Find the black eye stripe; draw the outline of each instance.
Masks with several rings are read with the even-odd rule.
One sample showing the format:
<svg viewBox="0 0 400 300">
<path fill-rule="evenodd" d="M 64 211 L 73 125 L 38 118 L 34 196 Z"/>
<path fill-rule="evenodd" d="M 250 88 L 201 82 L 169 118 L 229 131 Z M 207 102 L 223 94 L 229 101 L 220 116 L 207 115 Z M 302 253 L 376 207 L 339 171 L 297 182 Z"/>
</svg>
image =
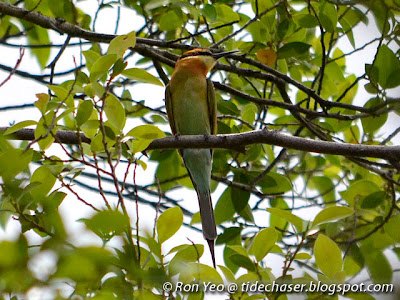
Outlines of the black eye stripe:
<svg viewBox="0 0 400 300">
<path fill-rule="evenodd" d="M 212 56 L 212 53 L 204 51 L 199 51 L 197 52 L 198 51 L 194 52 L 187 53 L 181 56 L 180 59 L 192 56 Z"/>
</svg>

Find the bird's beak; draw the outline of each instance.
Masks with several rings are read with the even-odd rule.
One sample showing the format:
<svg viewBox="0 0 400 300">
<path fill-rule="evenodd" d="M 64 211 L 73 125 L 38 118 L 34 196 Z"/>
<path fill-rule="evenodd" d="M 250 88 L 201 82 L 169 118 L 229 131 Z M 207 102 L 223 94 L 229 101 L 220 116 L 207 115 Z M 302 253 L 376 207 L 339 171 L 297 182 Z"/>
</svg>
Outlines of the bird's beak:
<svg viewBox="0 0 400 300">
<path fill-rule="evenodd" d="M 234 51 L 230 51 L 218 53 L 214 53 L 213 52 L 212 57 L 217 60 L 230 54 L 240 52 L 237 50 L 232 50 Z"/>
</svg>

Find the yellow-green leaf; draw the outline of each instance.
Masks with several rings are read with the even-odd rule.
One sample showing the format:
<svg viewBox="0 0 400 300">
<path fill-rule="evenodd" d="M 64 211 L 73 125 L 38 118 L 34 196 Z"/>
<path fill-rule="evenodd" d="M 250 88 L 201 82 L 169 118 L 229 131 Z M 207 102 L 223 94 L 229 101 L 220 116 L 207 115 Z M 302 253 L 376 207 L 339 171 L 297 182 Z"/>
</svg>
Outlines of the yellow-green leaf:
<svg viewBox="0 0 400 300">
<path fill-rule="evenodd" d="M 298 232 L 302 232 L 305 228 L 305 222 L 299 217 L 291 213 L 290 211 L 282 210 L 278 208 L 267 208 L 267 212 L 268 210 L 270 213 L 278 216 L 293 224 Z"/>
<path fill-rule="evenodd" d="M 86 60 L 86 63 L 87 67 L 89 70 L 90 71 L 93 65 L 101 56 L 100 54 L 92 50 L 86 50 L 88 51 L 84 51 L 81 53 L 85 56 Z"/>
<path fill-rule="evenodd" d="M 314 253 L 316 262 L 319 268 L 324 274 L 330 278 L 334 278 L 337 273 L 342 271 L 343 265 L 342 253 L 336 243 L 326 236 L 320 233 L 314 245 Z"/>
<path fill-rule="evenodd" d="M 83 101 L 79 104 L 77 113 L 76 118 L 77 125 L 80 126 L 86 122 L 90 117 L 92 113 L 93 109 L 93 105 L 92 101 L 88 100 L 84 101 Z"/>
<path fill-rule="evenodd" d="M 33 150 L 31 149 L 24 151 L 23 150 L 10 148 L 9 150 L 0 152 L 0 174 L 3 182 L 7 182 L 13 180 L 17 174 L 27 168 L 32 159 L 33 154 Z"/>
<path fill-rule="evenodd" d="M 298 253 L 295 255 L 295 259 L 300 260 L 307 260 L 312 258 L 312 257 L 309 253 L 301 252 L 303 253 Z"/>
<path fill-rule="evenodd" d="M 312 226 L 316 226 L 320 224 L 335 221 L 349 216 L 353 214 L 354 213 L 353 209 L 352 209 L 348 207 L 328 207 L 317 214 L 312 224 Z"/>
<path fill-rule="evenodd" d="M 36 94 L 36 96 L 38 99 L 34 104 L 44 116 L 45 113 L 47 108 L 47 104 L 48 104 L 50 98 L 48 94 L 43 93 L 40 93 Z"/>
<path fill-rule="evenodd" d="M 107 74 L 108 71 L 118 58 L 116 54 L 108 54 L 104 56 L 102 56 L 96 60 L 92 67 L 90 71 L 90 78 L 91 82 L 97 81 L 99 79 L 103 76 Z"/>
<path fill-rule="evenodd" d="M 254 254 L 258 262 L 259 261 L 260 261 L 268 254 L 275 244 L 277 240 L 278 236 L 276 230 L 272 228 L 266 228 L 258 232 L 250 249 L 250 253 Z"/>
<path fill-rule="evenodd" d="M 180 208 L 178 206 L 170 208 L 163 212 L 158 219 L 156 227 L 157 228 L 158 240 L 161 244 L 167 240 L 171 237 L 178 231 L 181 226 L 183 222 L 183 214 Z"/>
<path fill-rule="evenodd" d="M 160 22 L 159 25 L 160 30 L 165 31 L 175 30 L 181 26 L 183 20 L 173 11 L 169 11 L 161 16 Z"/>
<path fill-rule="evenodd" d="M 122 72 L 122 74 L 132 80 L 135 80 L 143 83 L 147 83 L 162 86 L 164 86 L 160 80 L 156 77 L 146 71 L 142 69 L 136 68 L 130 68 L 132 69 L 127 69 Z"/>
<path fill-rule="evenodd" d="M 116 54 L 118 58 L 121 58 L 127 49 L 131 47 L 133 48 L 135 46 L 136 42 L 136 35 L 135 31 L 133 31 L 125 35 L 121 35 L 116 37 L 110 42 L 107 54 Z"/>
<path fill-rule="evenodd" d="M 166 134 L 157 127 L 153 125 L 140 125 L 130 130 L 127 134 L 129 136 L 136 137 L 134 138 L 141 139 L 145 139 L 152 140 L 164 137 L 165 135 Z"/>
<path fill-rule="evenodd" d="M 329 32 L 333 32 L 336 30 L 337 20 L 338 19 L 337 15 L 337 11 L 335 6 L 327 1 L 322 1 L 322 3 L 320 7 L 319 16 L 320 21 L 323 27 Z"/>
<path fill-rule="evenodd" d="M 104 109 L 106 115 L 109 121 L 116 131 L 116 133 L 120 132 L 124 127 L 126 119 L 125 116 L 125 110 L 122 104 L 118 99 L 117 97 L 112 94 L 108 94 L 108 95 L 105 100 Z"/>
<path fill-rule="evenodd" d="M 199 263 L 189 263 L 189 267 L 192 273 L 193 272 L 196 276 L 196 278 L 199 278 L 199 281 L 205 283 L 203 284 L 213 283 L 218 285 L 219 284 L 223 284 L 223 281 L 217 270 L 207 265 Z"/>
<path fill-rule="evenodd" d="M 19 130 L 28 126 L 35 125 L 37 124 L 37 122 L 32 120 L 27 120 L 25 121 L 20 122 L 16 124 L 15 124 L 6 130 L 3 134 L 3 135 L 7 135 L 15 132 Z"/>
</svg>

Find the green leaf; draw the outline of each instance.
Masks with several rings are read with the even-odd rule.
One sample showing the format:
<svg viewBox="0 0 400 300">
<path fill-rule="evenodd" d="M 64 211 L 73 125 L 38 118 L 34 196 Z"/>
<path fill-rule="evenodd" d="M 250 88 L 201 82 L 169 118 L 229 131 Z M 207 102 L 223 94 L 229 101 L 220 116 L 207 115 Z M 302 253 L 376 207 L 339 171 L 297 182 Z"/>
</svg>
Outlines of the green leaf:
<svg viewBox="0 0 400 300">
<path fill-rule="evenodd" d="M 363 128 L 365 133 L 367 133 L 371 134 L 380 129 L 386 122 L 388 118 L 388 113 L 382 112 L 384 113 L 380 113 L 376 116 L 373 115 L 373 116 L 361 119 Z M 382 99 L 378 97 L 369 100 L 364 106 L 365 108 L 369 108 L 374 107 L 383 103 Z M 399 71 L 400 73 L 400 68 Z"/>
<path fill-rule="evenodd" d="M 13 268 L 20 268 L 25 269 L 28 261 L 28 245 L 25 238 L 22 234 L 16 242 L 4 241 L 0 242 L 0 253 L 2 254 L 0 257 L 0 268 L 5 271 L 2 272 L 5 273 L 12 271 Z M 5 278 L 7 277 L 2 277 Z"/>
<path fill-rule="evenodd" d="M 138 81 L 143 83 L 147 83 L 162 86 L 164 86 L 160 80 L 156 77 L 146 71 L 142 69 L 136 68 L 130 68 L 132 69 L 127 69 L 122 72 L 122 74 L 132 80 Z"/>
<path fill-rule="evenodd" d="M 235 277 L 233 271 L 228 268 L 222 265 L 219 265 L 219 267 L 225 277 L 228 282 L 235 282 Z"/>
<path fill-rule="evenodd" d="M 19 130 L 28 126 L 35 125 L 37 124 L 37 122 L 32 120 L 27 120 L 25 121 L 20 122 L 16 124 L 15 124 L 6 130 L 3 134 L 3 135 L 7 135 L 15 132 Z"/>
<path fill-rule="evenodd" d="M 47 106 L 50 99 L 50 97 L 48 94 L 42 93 L 38 93 L 40 94 L 36 94 L 36 96 L 38 99 L 34 104 L 39 110 L 42 114 L 43 115 L 45 114 L 47 110 Z"/>
<path fill-rule="evenodd" d="M 191 4 L 193 3 L 182 1 L 174 1 L 173 4 L 174 6 L 179 8 L 181 10 L 186 10 L 190 13 L 191 17 L 195 18 L 199 18 L 201 15 L 200 11 L 197 6 L 193 5 Z"/>
<path fill-rule="evenodd" d="M 56 126 L 53 126 L 51 132 L 49 126 L 52 124 L 53 118 L 55 114 L 54 112 L 49 112 L 40 119 L 35 130 L 35 139 L 39 139 L 38 142 L 39 145 L 41 150 L 44 150 L 51 146 L 51 145 L 54 141 L 54 137 L 53 137 L 56 133 Z"/>
<path fill-rule="evenodd" d="M 332 179 L 326 176 L 313 176 L 310 181 L 310 188 L 316 188 L 319 192 L 319 193 L 322 197 L 325 203 L 333 203 L 335 200 L 335 187 L 332 181 Z"/>
<path fill-rule="evenodd" d="M 380 48 L 373 65 L 378 71 L 378 83 L 383 89 L 387 89 L 394 88 L 400 85 L 400 62 L 393 51 L 386 45 L 382 45 Z"/>
<path fill-rule="evenodd" d="M 159 29 L 163 31 L 167 31 L 176 30 L 181 27 L 183 23 L 181 18 L 173 11 L 170 11 L 165 14 L 162 15 L 160 21 L 159 25 Z"/>
<path fill-rule="evenodd" d="M 261 261 L 270 251 L 273 247 L 277 241 L 278 237 L 276 230 L 272 228 L 266 228 L 257 233 L 257 234 L 254 239 L 253 243 L 250 249 L 250 253 L 255 255 L 257 261 Z"/>
<path fill-rule="evenodd" d="M 319 18 L 322 25 L 328 32 L 333 32 L 336 30 L 336 26 L 338 18 L 336 8 L 335 6 L 327 1 L 323 1 L 320 7 L 319 14 Z"/>
<path fill-rule="evenodd" d="M 240 213 L 247 205 L 250 197 L 250 192 L 246 191 L 236 188 L 232 188 L 231 195 L 231 201 L 236 212 Z"/>
<path fill-rule="evenodd" d="M 251 124 L 255 121 L 257 112 L 258 112 L 258 109 L 256 105 L 252 103 L 245 105 L 242 111 L 241 116 L 243 120 Z"/>
<path fill-rule="evenodd" d="M 144 139 L 151 140 L 158 139 L 164 137 L 165 137 L 165 133 L 162 131 L 157 127 L 153 125 L 140 125 L 130 130 L 127 134 L 129 136 L 136 137 L 134 138 L 140 139 Z"/>
<path fill-rule="evenodd" d="M 276 228 L 281 230 L 285 230 L 288 224 L 288 222 L 283 218 L 275 214 L 270 214 L 269 218 L 270 226 L 271 227 Z M 271 200 L 270 201 L 271 207 L 273 207 L 282 209 L 286 210 L 289 208 L 287 203 L 282 199 L 273 199 Z"/>
<path fill-rule="evenodd" d="M 255 266 L 254 264 L 248 256 L 246 256 L 238 254 L 234 254 L 229 257 L 229 258 L 231 262 L 240 267 L 242 267 L 250 271 L 254 271 L 255 270 Z"/>
<path fill-rule="evenodd" d="M 230 220 L 234 215 L 235 211 L 231 198 L 231 193 L 232 189 L 228 186 L 220 197 L 216 204 L 215 211 L 215 220 L 217 225 L 221 224 L 225 221 Z"/>
<path fill-rule="evenodd" d="M 171 260 L 168 267 L 171 275 L 177 274 L 183 271 L 187 268 L 187 262 L 193 262 L 198 261 L 204 252 L 204 246 L 199 244 L 194 245 L 196 246 L 190 245 L 181 245 L 171 250 L 169 254 L 177 251 L 176 255 Z M 179 247 L 178 251 L 175 249 Z"/>
<path fill-rule="evenodd" d="M 149 145 L 151 144 L 152 140 L 146 139 L 140 139 L 136 140 L 133 140 L 128 143 L 128 144 L 132 153 L 136 153 L 141 152 L 148 148 Z"/>
<path fill-rule="evenodd" d="M 216 269 L 213 268 L 207 265 L 199 263 L 189 263 L 189 269 L 195 276 L 195 277 L 199 279 L 199 282 L 206 283 L 213 283 L 219 285 L 219 284 L 223 284 L 224 282 L 219 274 Z"/>
<path fill-rule="evenodd" d="M 183 222 L 183 214 L 180 208 L 178 206 L 170 208 L 163 212 L 158 219 L 156 227 L 157 227 L 158 239 L 159 242 L 162 243 L 169 239 L 171 237 L 178 231 L 181 226 Z"/>
<path fill-rule="evenodd" d="M 304 229 L 305 231 L 305 221 L 299 217 L 291 213 L 290 211 L 282 210 L 278 208 L 267 208 L 267 211 L 282 218 L 291 223 L 295 226 L 297 231 L 301 233 Z"/>
<path fill-rule="evenodd" d="M 352 29 L 350 25 L 345 18 L 340 18 L 339 21 L 347 37 L 353 48 L 355 48 L 355 42 L 353 33 Z"/>
<path fill-rule="evenodd" d="M 210 4 L 205 4 L 202 10 L 203 15 L 208 18 L 212 21 L 216 21 L 217 16 L 217 12 L 214 6 Z"/>
<path fill-rule="evenodd" d="M 400 214 L 398 214 L 394 216 L 390 218 L 390 220 L 384 225 L 385 230 L 388 234 L 396 243 L 400 243 Z"/>
<path fill-rule="evenodd" d="M 352 215 L 354 213 L 353 209 L 352 209 L 348 207 L 328 207 L 317 214 L 312 224 L 312 227 L 325 223 L 339 220 L 347 217 Z"/>
<path fill-rule="evenodd" d="M 169 4 L 171 2 L 168 0 L 149 0 L 144 7 L 145 9 L 149 11 L 162 6 Z"/>
<path fill-rule="evenodd" d="M 343 265 L 342 253 L 336 243 L 326 236 L 322 234 L 319 234 L 314 246 L 314 252 L 316 263 L 321 271 L 327 276 L 331 278 L 335 278 L 335 276 L 338 272 L 342 271 Z"/>
<path fill-rule="evenodd" d="M 110 42 L 107 53 L 110 54 L 116 54 L 118 58 L 122 58 L 125 52 L 128 48 L 132 48 L 135 47 L 136 41 L 136 35 L 135 31 L 133 31 L 125 35 L 121 35 L 116 37 Z"/>
<path fill-rule="evenodd" d="M 8 150 L 0 153 L 0 175 L 5 183 L 6 182 L 13 180 L 17 174 L 18 174 L 22 171 L 27 168 L 32 159 L 33 153 L 32 149 L 25 151 L 18 149 L 14 149 L 12 148 Z"/>
<path fill-rule="evenodd" d="M 60 85 L 54 85 L 48 84 L 50 85 L 47 85 L 50 90 L 54 92 L 59 101 L 62 101 L 68 105 L 68 107 L 74 107 L 74 104 L 72 95 L 70 90 L 68 90 L 62 86 Z"/>
<path fill-rule="evenodd" d="M 221 21 L 224 23 L 228 23 L 234 21 L 239 21 L 240 19 L 237 13 L 230 7 L 224 4 L 218 4 L 213 6 L 216 8 L 217 14 L 217 20 Z"/>
<path fill-rule="evenodd" d="M 106 211 L 101 211 L 96 214 L 90 219 L 82 219 L 82 220 L 90 230 L 100 237 L 102 240 L 107 241 L 111 239 L 114 235 L 120 235 L 125 232 L 129 229 L 129 221 L 127 217 L 119 211 L 111 210 L 104 210 Z"/>
<path fill-rule="evenodd" d="M 255 21 L 248 26 L 247 29 L 251 34 L 253 39 L 253 42 L 263 43 L 264 42 L 268 39 L 269 35 L 267 27 L 260 21 Z"/>
<path fill-rule="evenodd" d="M 165 133 L 163 132 L 157 127 L 153 125 L 141 125 L 134 128 L 128 132 L 127 136 L 131 136 L 135 138 L 136 139 L 132 141 L 128 144 L 130 147 L 132 152 L 135 153 L 140 152 L 146 149 L 154 139 L 156 139 L 161 138 L 165 136 Z"/>
<path fill-rule="evenodd" d="M 368 196 L 370 194 L 374 192 L 380 191 L 380 189 L 378 185 L 374 182 L 369 180 L 360 180 L 352 183 L 345 191 L 339 193 L 342 195 L 343 199 L 347 201 L 350 205 L 350 206 L 354 206 L 355 203 L 357 199 L 364 196 Z"/>
<path fill-rule="evenodd" d="M 91 138 L 90 139 L 94 138 L 99 129 L 100 125 L 100 122 L 97 120 L 88 120 L 82 125 L 81 129 L 87 137 Z"/>
<path fill-rule="evenodd" d="M 222 100 L 217 102 L 218 111 L 223 114 L 229 115 L 238 116 L 240 115 L 240 111 L 235 104 L 231 101 Z"/>
<path fill-rule="evenodd" d="M 48 35 L 48 30 L 37 25 L 32 24 L 32 23 L 21 20 L 27 30 L 27 34 L 28 40 L 30 45 L 45 45 L 50 44 L 49 33 Z M 30 48 L 30 50 L 37 59 L 42 69 L 45 69 L 50 56 L 51 47 L 47 48 Z"/>
<path fill-rule="evenodd" d="M 298 14 L 294 16 L 294 20 L 300 27 L 305 28 L 313 28 L 317 26 L 318 26 L 318 21 L 316 17 L 310 14 Z"/>
<path fill-rule="evenodd" d="M 224 230 L 224 232 L 219 235 L 216 241 L 216 245 L 225 244 L 233 244 L 240 243 L 241 237 L 241 228 L 237 227 L 229 227 Z"/>
<path fill-rule="evenodd" d="M 104 248 L 89 247 L 85 248 L 79 248 L 67 251 L 63 251 L 60 255 L 57 266 L 57 270 L 54 276 L 61 278 L 69 278 L 75 282 L 86 283 L 95 282 L 99 280 L 104 276 L 108 269 L 106 266 L 111 263 L 111 254 Z"/>
<path fill-rule="evenodd" d="M 375 249 L 369 245 L 365 246 L 362 246 L 360 249 L 364 257 L 367 268 L 373 283 L 377 284 L 381 284 L 388 283 L 392 281 L 393 270 L 388 260 L 381 250 Z"/>
<path fill-rule="evenodd" d="M 278 59 L 284 59 L 293 57 L 297 57 L 303 55 L 307 53 L 311 46 L 311 45 L 301 42 L 292 42 L 287 44 L 286 44 L 279 49 L 277 53 Z"/>
<path fill-rule="evenodd" d="M 116 131 L 116 133 L 119 133 L 124 127 L 126 119 L 125 115 L 125 111 L 124 107 L 117 97 L 112 94 L 108 94 L 108 95 L 105 100 L 104 109 L 104 110 L 109 122 L 110 122 Z"/>
<path fill-rule="evenodd" d="M 253 223 L 255 222 L 251 207 L 250 206 L 248 203 L 239 213 L 239 215 L 245 219 L 247 221 Z"/>
<path fill-rule="evenodd" d="M 257 184 L 261 186 L 263 193 L 268 194 L 277 194 L 284 193 L 291 190 L 292 189 L 292 185 L 288 178 L 287 177 L 277 173 L 273 172 L 269 172 L 268 174 L 264 176 L 262 180 Z"/>
<path fill-rule="evenodd" d="M 77 125 L 80 127 L 82 125 L 87 121 L 88 121 L 93 111 L 93 105 L 92 101 L 88 100 L 84 100 L 86 101 L 83 101 L 79 104 L 77 113 L 76 118 Z"/>
<path fill-rule="evenodd" d="M 31 190 L 31 194 L 33 198 L 37 201 L 42 200 L 43 196 L 44 197 L 50 192 L 56 181 L 56 178 L 49 169 L 45 166 L 42 166 L 35 170 L 35 171 L 32 175 L 31 179 L 31 183 L 36 183 L 34 182 L 41 183 Z"/>
<path fill-rule="evenodd" d="M 100 54 L 92 50 L 86 50 L 88 51 L 84 51 L 81 53 L 85 56 L 86 60 L 86 63 L 87 67 L 89 70 L 90 71 L 93 65 L 101 56 Z"/>
<path fill-rule="evenodd" d="M 372 12 L 376 23 L 378 28 L 381 32 L 383 34 L 387 34 L 389 31 L 391 26 L 390 25 L 389 21 L 392 15 L 391 14 L 391 10 L 388 5 L 384 2 L 383 3 L 379 1 L 366 1 L 365 4 Z"/>
<path fill-rule="evenodd" d="M 77 14 L 79 10 L 76 10 L 72 2 L 64 0 L 59 0 L 61 1 L 51 1 L 51 5 L 47 5 L 52 13 L 53 13 L 55 17 L 62 18 L 67 21 L 71 23 L 75 23 L 77 20 Z"/>
<path fill-rule="evenodd" d="M 103 139 L 103 134 L 100 130 L 95 137 L 91 139 L 90 149 L 93 153 L 97 153 L 105 151 L 105 147 Z M 111 147 L 116 143 L 106 135 L 106 140 L 105 138 L 108 147 Z M 109 127 L 105 127 L 105 131 L 112 131 Z"/>
<path fill-rule="evenodd" d="M 353 276 L 360 272 L 364 266 L 364 259 L 360 249 L 357 244 L 352 244 L 350 247 L 349 251 L 347 251 L 344 261 L 344 272 L 345 270 L 347 276 Z"/>
<path fill-rule="evenodd" d="M 309 253 L 301 252 L 303 253 L 298 253 L 295 255 L 295 259 L 300 260 L 308 260 L 312 258 L 312 257 Z"/>
<path fill-rule="evenodd" d="M 370 82 L 366 84 L 365 83 L 364 88 L 368 93 L 373 94 L 378 94 L 379 90 L 378 89 L 375 85 Z"/>
<path fill-rule="evenodd" d="M 118 58 L 116 54 L 109 54 L 102 56 L 95 61 L 91 69 L 90 70 L 90 82 L 94 82 L 101 78 L 101 77 L 106 76 L 108 71 L 117 60 Z"/>
<path fill-rule="evenodd" d="M 124 62 L 121 58 L 117 60 L 113 67 L 111 76 L 114 78 L 115 77 L 123 72 L 128 64 L 128 62 Z"/>
<path fill-rule="evenodd" d="M 374 192 L 368 195 L 362 200 L 361 205 L 360 207 L 364 209 L 373 209 L 380 205 L 386 197 L 386 193 L 383 191 L 376 191 L 378 192 Z"/>
<path fill-rule="evenodd" d="M 295 25 L 293 21 L 286 18 L 285 18 L 278 24 L 277 31 L 278 38 L 283 40 L 284 38 L 292 33 L 293 33 Z"/>
</svg>

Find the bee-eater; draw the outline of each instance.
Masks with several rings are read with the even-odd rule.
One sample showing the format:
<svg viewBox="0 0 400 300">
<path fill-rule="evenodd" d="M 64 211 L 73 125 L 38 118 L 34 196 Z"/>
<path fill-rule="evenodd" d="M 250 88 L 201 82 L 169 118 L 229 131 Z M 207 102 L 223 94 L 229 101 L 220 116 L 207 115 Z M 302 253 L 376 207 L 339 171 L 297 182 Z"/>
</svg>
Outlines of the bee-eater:
<svg viewBox="0 0 400 300">
<path fill-rule="evenodd" d="M 217 108 L 214 89 L 211 80 L 206 78 L 207 74 L 215 65 L 218 59 L 236 51 L 217 53 L 213 53 L 205 49 L 194 49 L 183 54 L 177 61 L 173 74 L 169 83 L 166 88 L 165 94 L 166 108 L 172 133 L 176 135 L 205 135 L 216 134 L 217 126 Z M 216 227 L 210 190 L 210 183 L 213 153 L 212 149 L 180 149 L 180 153 L 197 194 L 200 208 L 203 236 L 207 240 L 210 250 L 214 267 L 216 268 L 214 248 L 214 242 L 217 236 Z"/>
</svg>

